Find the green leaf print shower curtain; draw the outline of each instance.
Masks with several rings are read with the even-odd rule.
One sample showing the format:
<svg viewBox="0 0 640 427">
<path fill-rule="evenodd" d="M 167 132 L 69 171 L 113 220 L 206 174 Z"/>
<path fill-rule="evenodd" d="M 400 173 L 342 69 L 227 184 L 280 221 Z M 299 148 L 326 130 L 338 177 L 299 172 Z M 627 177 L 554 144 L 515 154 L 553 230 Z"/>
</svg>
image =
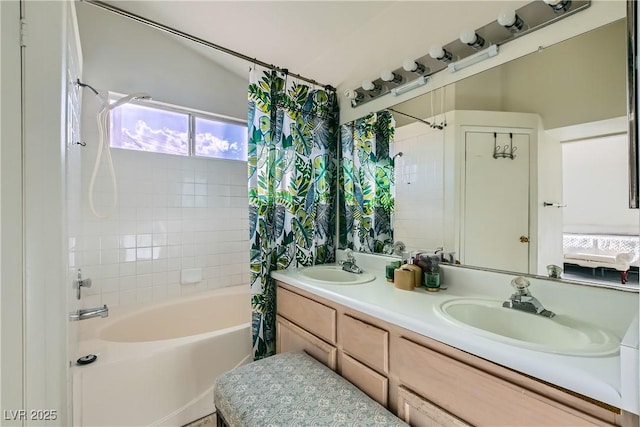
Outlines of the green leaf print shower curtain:
<svg viewBox="0 0 640 427">
<path fill-rule="evenodd" d="M 326 263 L 335 261 L 335 210 L 338 125 L 337 99 L 335 93 L 291 81 L 274 71 L 264 71 L 258 81 L 250 83 L 248 90 L 248 159 L 252 325 L 254 360 L 275 354 L 275 283 L 270 276 L 270 271 L 294 267 Z"/>
<path fill-rule="evenodd" d="M 390 111 L 381 111 L 341 126 L 341 153 L 339 185 L 342 190 L 339 195 L 340 227 L 340 246 L 361 252 L 376 253 L 391 253 L 393 245 L 392 218 L 394 207 L 394 173 L 393 162 L 389 150 L 395 131 L 395 121 Z"/>
</svg>

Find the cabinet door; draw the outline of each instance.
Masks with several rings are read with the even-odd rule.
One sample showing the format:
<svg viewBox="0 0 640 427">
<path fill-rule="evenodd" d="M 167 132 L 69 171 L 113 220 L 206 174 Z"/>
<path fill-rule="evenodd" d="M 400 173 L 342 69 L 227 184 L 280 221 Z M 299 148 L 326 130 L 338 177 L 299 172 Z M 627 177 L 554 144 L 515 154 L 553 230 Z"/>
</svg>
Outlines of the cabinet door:
<svg viewBox="0 0 640 427">
<path fill-rule="evenodd" d="M 303 350 L 308 354 L 327 366 L 332 370 L 336 370 L 337 352 L 336 348 L 330 345 L 313 335 L 285 319 L 277 315 L 276 322 L 276 353 L 283 353 L 293 351 Z"/>
<path fill-rule="evenodd" d="M 387 331 L 354 318 L 343 314 L 340 318 L 340 338 L 343 350 L 365 364 L 381 373 L 388 374 L 388 353 L 389 334 Z"/>
<path fill-rule="evenodd" d="M 442 409 L 473 425 L 544 426 L 608 426 L 612 425 L 568 407 L 529 390 L 496 377 L 488 373 L 401 337 L 397 342 L 397 350 L 391 353 L 391 371 L 397 373 L 401 385 L 405 385 Z"/>
<path fill-rule="evenodd" d="M 386 407 L 388 400 L 388 379 L 354 359 L 343 353 L 341 355 L 341 375 L 362 390 L 370 397 L 382 405 Z"/>
<path fill-rule="evenodd" d="M 470 425 L 461 420 L 418 395 L 403 387 L 399 387 L 398 392 L 398 417 L 413 427 L 471 427 Z"/>
</svg>

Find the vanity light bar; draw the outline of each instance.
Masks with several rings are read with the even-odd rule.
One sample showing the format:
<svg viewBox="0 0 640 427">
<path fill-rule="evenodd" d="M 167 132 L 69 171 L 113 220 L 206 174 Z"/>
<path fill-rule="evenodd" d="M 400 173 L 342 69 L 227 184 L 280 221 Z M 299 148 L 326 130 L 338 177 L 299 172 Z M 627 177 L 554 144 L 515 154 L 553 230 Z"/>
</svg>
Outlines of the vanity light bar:
<svg viewBox="0 0 640 427">
<path fill-rule="evenodd" d="M 563 0 L 535 0 L 517 9 L 515 13 L 525 23 L 518 32 L 513 32 L 495 20 L 475 30 L 471 29 L 465 32 L 464 41 L 467 41 L 468 34 L 474 33 L 476 37 L 485 41 L 485 45 L 491 45 L 489 49 L 478 54 L 479 45 L 466 43 L 458 39 L 442 46 L 443 50 L 450 52 L 453 60 L 457 58 L 457 62 L 447 64 L 430 56 L 428 52 L 422 57 L 408 60 L 401 67 L 390 71 L 403 79 L 397 78 L 392 81 L 385 81 L 381 77 L 371 82 L 374 86 L 380 85 L 381 89 L 377 91 L 365 90 L 357 87 L 353 92 L 362 92 L 364 96 L 354 99 L 349 99 L 351 106 L 355 108 L 389 93 L 397 96 L 424 85 L 420 79 L 415 84 L 413 80 L 417 73 L 422 73 L 426 78 L 447 68 L 452 72 L 468 67 L 497 54 L 499 46 L 503 44 L 549 25 L 588 8 L 591 4 L 591 0 L 574 0 L 563 2 Z M 562 3 L 562 13 L 558 13 L 548 2 L 552 5 Z M 409 83 L 402 84 L 403 80 Z"/>
<path fill-rule="evenodd" d="M 427 82 L 427 76 L 420 76 L 420 77 L 403 85 L 396 88 L 391 89 L 391 94 L 394 96 L 398 96 L 405 93 L 410 91 L 418 87 L 425 85 Z"/>
<path fill-rule="evenodd" d="M 448 64 L 448 70 L 452 73 L 468 67 L 475 64 L 492 57 L 496 56 L 499 52 L 498 45 L 491 45 L 490 47 L 477 53 L 467 57 L 454 63 Z"/>
</svg>

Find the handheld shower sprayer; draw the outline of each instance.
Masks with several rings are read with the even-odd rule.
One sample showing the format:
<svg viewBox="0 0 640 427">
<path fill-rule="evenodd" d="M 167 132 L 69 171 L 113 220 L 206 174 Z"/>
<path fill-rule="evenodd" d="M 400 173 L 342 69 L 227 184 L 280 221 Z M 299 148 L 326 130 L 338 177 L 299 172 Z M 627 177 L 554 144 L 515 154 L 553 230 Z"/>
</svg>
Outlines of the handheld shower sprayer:
<svg viewBox="0 0 640 427">
<path fill-rule="evenodd" d="M 392 157 L 391 164 L 393 166 L 395 166 L 395 163 L 396 157 L 401 157 L 403 156 L 403 152 L 398 152 Z"/>
<path fill-rule="evenodd" d="M 87 87 L 93 91 L 100 101 L 101 105 L 97 115 L 98 133 L 99 131 L 98 149 L 92 174 L 89 185 L 89 205 L 92 212 L 97 218 L 106 218 L 111 215 L 116 208 L 118 200 L 117 191 L 117 183 L 110 148 L 110 143 L 104 140 L 108 134 L 107 130 L 109 113 L 115 109 L 127 103 L 137 100 L 151 99 L 151 96 L 145 93 L 134 93 L 123 97 L 111 103 L 92 87 L 82 83 L 78 80 L 77 84 L 83 87 Z M 97 175 L 100 166 L 103 150 L 110 175 L 113 189 L 111 206 L 105 214 L 98 213 L 95 207 L 94 198 L 94 188 Z"/>
</svg>

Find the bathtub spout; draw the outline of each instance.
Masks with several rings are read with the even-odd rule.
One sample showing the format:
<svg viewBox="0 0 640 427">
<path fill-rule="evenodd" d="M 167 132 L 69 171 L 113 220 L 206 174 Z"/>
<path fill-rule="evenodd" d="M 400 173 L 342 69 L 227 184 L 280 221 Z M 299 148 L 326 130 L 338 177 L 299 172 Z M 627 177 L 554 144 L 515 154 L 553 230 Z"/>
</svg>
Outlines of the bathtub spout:
<svg viewBox="0 0 640 427">
<path fill-rule="evenodd" d="M 106 304 L 101 307 L 86 309 L 80 309 L 74 312 L 70 312 L 69 319 L 72 321 L 77 321 L 86 319 L 100 316 L 101 317 L 108 317 L 109 313 L 109 310 Z"/>
</svg>

